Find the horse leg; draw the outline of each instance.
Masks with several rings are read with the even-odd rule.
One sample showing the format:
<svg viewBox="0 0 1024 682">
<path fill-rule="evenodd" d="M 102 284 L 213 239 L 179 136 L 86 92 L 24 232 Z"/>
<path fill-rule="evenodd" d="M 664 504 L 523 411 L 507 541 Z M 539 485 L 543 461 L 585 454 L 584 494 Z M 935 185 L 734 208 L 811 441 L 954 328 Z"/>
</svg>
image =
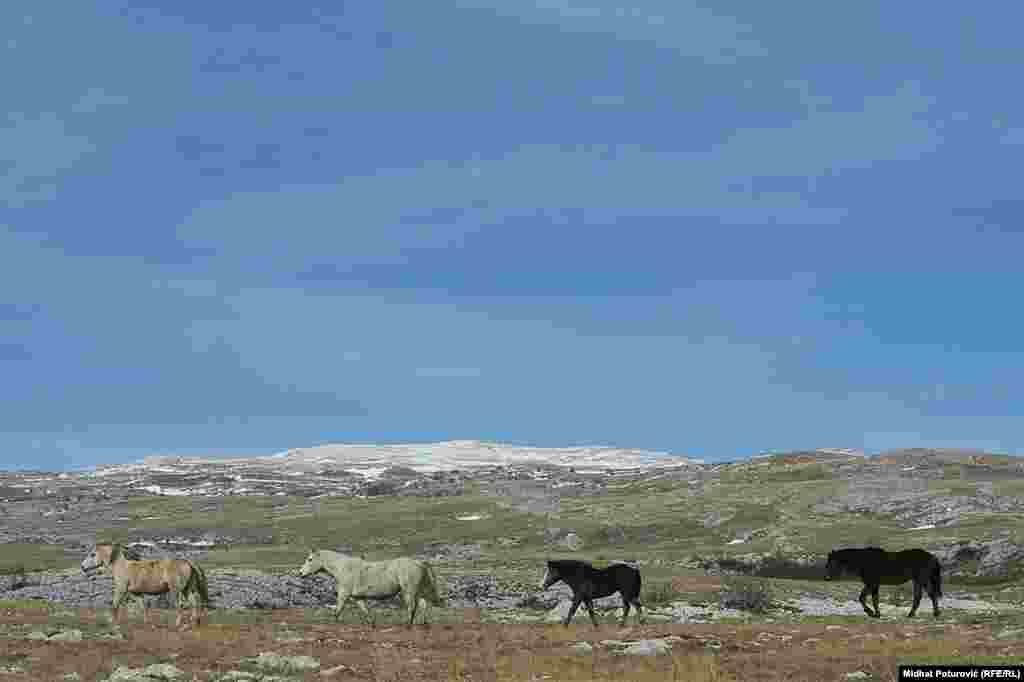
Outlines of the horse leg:
<svg viewBox="0 0 1024 682">
<path fill-rule="evenodd" d="M 630 603 L 627 598 L 623 597 L 623 612 L 620 624 L 622 627 L 626 626 L 628 616 L 630 609 Z"/>
<path fill-rule="evenodd" d="M 585 604 L 591 619 L 592 623 L 596 629 L 599 625 L 593 607 L 592 600 L 590 599 L 586 599 Z"/>
<path fill-rule="evenodd" d="M 334 613 L 335 621 L 340 622 L 341 615 L 343 610 L 347 604 L 349 600 L 349 595 L 338 594 L 337 604 Z"/>
<path fill-rule="evenodd" d="M 182 589 L 174 592 L 175 596 L 176 616 L 175 627 L 180 630 L 184 628 L 184 610 L 186 597 Z"/>
<path fill-rule="evenodd" d="M 933 605 L 933 614 L 936 619 L 940 616 L 940 611 L 938 603 L 939 589 L 935 582 L 931 581 L 928 585 L 928 593 Z"/>
<path fill-rule="evenodd" d="M 194 629 L 198 624 L 198 606 L 199 598 L 197 593 L 191 593 L 191 595 L 183 588 L 177 592 L 177 612 L 176 627 L 183 630 L 185 616 L 191 597 L 192 603 L 192 608 L 191 627 Z"/>
<path fill-rule="evenodd" d="M 415 597 L 410 597 L 407 599 L 408 603 L 407 607 L 409 616 L 409 621 L 408 626 L 411 627 L 413 626 L 418 607 L 421 600 Z"/>
<path fill-rule="evenodd" d="M 421 597 L 418 600 L 419 607 L 419 611 L 422 615 L 422 623 L 424 627 L 429 627 L 428 616 L 430 606 L 428 601 L 425 598 Z"/>
<path fill-rule="evenodd" d="M 357 599 L 356 601 L 366 621 L 371 627 L 375 628 L 376 626 L 375 618 L 369 607 L 366 599 Z"/>
<path fill-rule="evenodd" d="M 866 585 L 859 595 L 859 600 L 866 614 L 870 616 L 874 616 L 869 607 L 867 603 L 867 597 L 870 592 L 870 587 Z"/>
<path fill-rule="evenodd" d="M 112 609 L 111 618 L 113 623 L 120 623 L 120 618 L 119 610 L 127 595 L 127 589 L 120 589 L 115 586 L 115 590 L 112 602 Z"/>
<path fill-rule="evenodd" d="M 637 616 L 637 620 L 638 624 L 644 624 L 646 620 L 642 610 L 642 605 L 638 598 L 635 598 L 632 602 L 636 610 Z"/>
<path fill-rule="evenodd" d="M 573 602 L 563 624 L 566 626 L 568 626 L 575 614 L 583 599 L 581 599 L 574 597 Z"/>
<path fill-rule="evenodd" d="M 907 617 L 910 618 L 914 617 L 919 607 L 922 598 L 923 590 L 923 586 L 915 576 L 913 583 L 913 598 L 912 607 Z"/>
<path fill-rule="evenodd" d="M 194 591 L 192 594 L 193 602 L 193 627 L 199 627 L 201 624 L 201 597 L 198 591 Z"/>
<path fill-rule="evenodd" d="M 938 603 L 938 595 L 934 592 L 930 592 L 929 595 L 931 600 L 933 604 L 933 614 L 935 618 L 940 618 L 940 611 Z"/>
<path fill-rule="evenodd" d="M 872 588 L 871 594 L 875 613 L 874 614 L 874 618 L 880 618 L 879 601 L 879 584 L 875 584 Z"/>
</svg>

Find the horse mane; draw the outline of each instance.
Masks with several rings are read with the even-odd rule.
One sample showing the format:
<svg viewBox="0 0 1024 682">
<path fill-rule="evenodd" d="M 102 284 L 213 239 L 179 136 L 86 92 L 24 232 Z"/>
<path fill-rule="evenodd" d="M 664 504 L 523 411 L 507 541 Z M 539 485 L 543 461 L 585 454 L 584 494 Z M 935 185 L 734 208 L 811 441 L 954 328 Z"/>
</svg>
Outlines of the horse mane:
<svg viewBox="0 0 1024 682">
<path fill-rule="evenodd" d="M 568 568 L 577 568 L 584 567 L 593 569 L 593 567 L 590 563 L 574 559 L 558 559 L 554 560 L 548 560 L 547 564 L 554 566 L 559 569 Z"/>
<path fill-rule="evenodd" d="M 127 560 L 137 561 L 142 559 L 142 555 L 135 549 L 127 546 L 121 543 L 110 543 L 112 549 L 111 552 L 111 562 L 115 561 L 117 558 L 122 557 Z"/>
<path fill-rule="evenodd" d="M 887 552 L 883 548 L 872 546 L 866 547 L 849 547 L 832 550 L 829 555 L 847 554 L 854 552 Z"/>
</svg>

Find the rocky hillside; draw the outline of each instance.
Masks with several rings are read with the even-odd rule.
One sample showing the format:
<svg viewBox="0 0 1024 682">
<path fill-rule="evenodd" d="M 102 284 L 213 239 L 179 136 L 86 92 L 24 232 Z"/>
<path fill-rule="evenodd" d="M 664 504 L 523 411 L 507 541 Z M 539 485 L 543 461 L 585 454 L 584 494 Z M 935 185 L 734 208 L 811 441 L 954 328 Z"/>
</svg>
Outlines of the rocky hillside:
<svg viewBox="0 0 1024 682">
<path fill-rule="evenodd" d="M 855 450 L 833 449 L 767 454 L 734 463 L 707 463 L 668 454 L 606 448 L 537 449 L 468 441 L 435 444 L 382 446 L 330 445 L 294 450 L 268 457 L 218 459 L 153 457 L 136 464 L 102 466 L 83 472 L 0 472 L 0 542 L 8 545 L 0 567 L 0 598 L 59 600 L 78 605 L 103 604 L 109 595 L 109 578 L 80 576 L 73 568 L 98 537 L 116 537 L 146 556 L 190 556 L 217 564 L 210 572 L 214 604 L 227 607 L 276 607 L 332 604 L 334 583 L 328 578 L 301 580 L 285 571 L 260 569 L 272 556 L 279 565 L 294 562 L 295 546 L 351 527 L 344 549 L 390 555 L 407 550 L 442 563 L 452 605 L 551 606 L 529 585 L 488 575 L 481 566 L 495 567 L 557 552 L 589 558 L 627 554 L 653 570 L 702 569 L 709 574 L 817 579 L 823 553 L 831 546 L 875 543 L 923 546 L 938 554 L 950 575 L 999 580 L 1010 578 L 1024 553 L 1024 532 L 1018 519 L 1024 512 L 1024 467 L 1018 458 L 967 451 L 900 450 L 869 457 Z M 439 515 L 424 524 L 424 512 Z M 395 510 L 382 516 L 372 510 Z"/>
</svg>

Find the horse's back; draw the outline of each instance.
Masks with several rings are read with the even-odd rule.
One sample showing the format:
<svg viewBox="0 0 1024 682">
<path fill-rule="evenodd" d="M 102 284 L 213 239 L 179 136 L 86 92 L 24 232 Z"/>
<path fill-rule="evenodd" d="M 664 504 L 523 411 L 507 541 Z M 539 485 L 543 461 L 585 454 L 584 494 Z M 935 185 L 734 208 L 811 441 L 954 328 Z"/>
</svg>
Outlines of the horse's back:
<svg viewBox="0 0 1024 682">
<path fill-rule="evenodd" d="M 192 574 L 193 568 L 191 563 L 185 560 L 177 559 L 151 559 L 149 560 L 127 560 L 118 564 L 114 570 L 115 579 L 119 578 L 127 582 L 129 590 L 154 594 L 175 590 L 181 590 L 188 582 Z"/>
<path fill-rule="evenodd" d="M 347 558 L 341 561 L 334 562 L 331 572 L 338 581 L 339 586 L 343 585 L 355 595 L 368 594 L 378 596 L 390 596 L 404 589 L 414 589 L 421 581 L 426 571 L 424 562 L 410 557 L 400 557 L 395 559 L 379 561 L 367 561 L 357 558 Z"/>
<path fill-rule="evenodd" d="M 397 575 L 408 578 L 418 577 L 427 572 L 426 562 L 410 557 L 400 557 L 383 563 L 387 563 L 390 571 Z"/>
<path fill-rule="evenodd" d="M 879 580 L 880 584 L 893 585 L 901 584 L 915 577 L 919 577 L 925 572 L 929 572 L 941 566 L 936 556 L 922 549 L 916 549 L 901 550 L 893 552 L 884 552 L 878 555 L 879 561 L 868 567 L 869 572 L 874 573 Z"/>
<path fill-rule="evenodd" d="M 638 595 L 642 584 L 642 579 L 638 569 L 628 564 L 622 563 L 611 564 L 606 570 L 612 577 L 615 583 L 618 587 L 623 596 L 630 597 Z"/>
<path fill-rule="evenodd" d="M 930 564 L 938 561 L 937 557 L 924 549 L 915 548 L 894 552 L 889 552 L 888 555 L 889 560 L 905 564 L 916 565 L 921 565 Z"/>
</svg>

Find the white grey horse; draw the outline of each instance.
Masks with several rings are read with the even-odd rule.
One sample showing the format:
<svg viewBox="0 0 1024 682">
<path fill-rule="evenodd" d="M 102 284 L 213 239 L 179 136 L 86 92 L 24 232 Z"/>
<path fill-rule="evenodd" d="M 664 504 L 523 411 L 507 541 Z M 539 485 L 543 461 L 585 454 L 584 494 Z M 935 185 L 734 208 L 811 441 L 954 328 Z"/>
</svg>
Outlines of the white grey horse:
<svg viewBox="0 0 1024 682">
<path fill-rule="evenodd" d="M 410 627 L 414 622 L 415 617 L 419 611 L 426 626 L 429 604 L 444 606 L 445 601 L 438 591 L 436 576 L 428 562 L 407 557 L 373 562 L 327 550 L 312 550 L 299 570 L 301 578 L 323 571 L 333 576 L 337 582 L 337 604 L 334 617 L 339 620 L 343 610 L 350 600 L 355 600 L 359 607 L 365 620 L 375 626 L 375 620 L 370 611 L 367 603 L 368 599 L 383 600 L 400 594 L 407 609 Z"/>
</svg>

